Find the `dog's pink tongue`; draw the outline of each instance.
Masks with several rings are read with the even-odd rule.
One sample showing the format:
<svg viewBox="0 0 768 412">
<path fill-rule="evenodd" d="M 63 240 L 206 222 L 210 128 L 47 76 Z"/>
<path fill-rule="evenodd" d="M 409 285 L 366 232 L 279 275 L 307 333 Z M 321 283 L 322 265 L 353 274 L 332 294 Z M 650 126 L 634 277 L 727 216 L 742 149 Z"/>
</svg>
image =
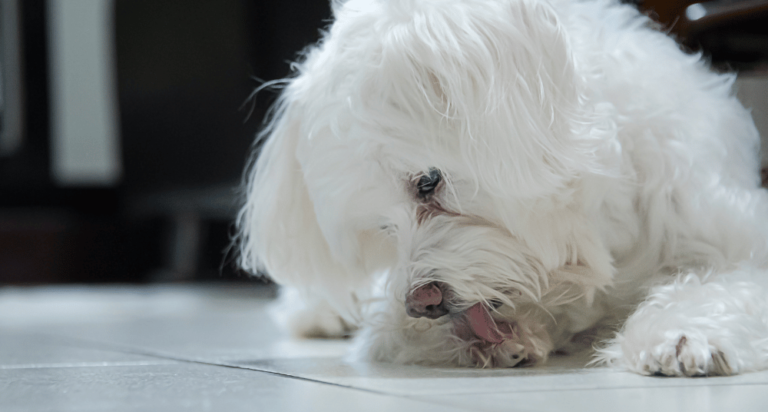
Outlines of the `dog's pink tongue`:
<svg viewBox="0 0 768 412">
<path fill-rule="evenodd" d="M 501 343 L 504 341 L 504 337 L 498 329 L 489 312 L 482 303 L 477 303 L 471 307 L 466 311 L 469 321 L 470 326 L 474 333 L 480 338 L 491 343 Z"/>
</svg>

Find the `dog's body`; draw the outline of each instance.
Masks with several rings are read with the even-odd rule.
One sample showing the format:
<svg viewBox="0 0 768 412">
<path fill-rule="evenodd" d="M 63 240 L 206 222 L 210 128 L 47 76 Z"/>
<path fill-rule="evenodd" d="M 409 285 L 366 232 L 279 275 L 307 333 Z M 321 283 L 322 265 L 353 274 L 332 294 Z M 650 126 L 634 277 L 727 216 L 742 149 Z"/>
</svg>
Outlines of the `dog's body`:
<svg viewBox="0 0 768 412">
<path fill-rule="evenodd" d="M 768 302 L 760 284 L 768 284 L 768 196 L 759 186 L 757 154 L 758 135 L 749 114 L 731 94 L 733 76 L 711 73 L 698 56 L 686 55 L 633 8 L 605 0 L 350 0 L 333 4 L 336 20 L 320 45 L 310 49 L 280 98 L 261 155 L 249 174 L 247 202 L 240 216 L 242 264 L 250 270 L 262 269 L 285 288 L 276 318 L 301 336 L 341 336 L 358 327 L 356 353 L 366 358 L 403 363 L 502 367 L 545 360 L 551 351 L 568 349 L 577 333 L 624 324 L 598 354 L 599 359 L 639 372 L 675 375 L 728 374 L 768 367 Z"/>
</svg>

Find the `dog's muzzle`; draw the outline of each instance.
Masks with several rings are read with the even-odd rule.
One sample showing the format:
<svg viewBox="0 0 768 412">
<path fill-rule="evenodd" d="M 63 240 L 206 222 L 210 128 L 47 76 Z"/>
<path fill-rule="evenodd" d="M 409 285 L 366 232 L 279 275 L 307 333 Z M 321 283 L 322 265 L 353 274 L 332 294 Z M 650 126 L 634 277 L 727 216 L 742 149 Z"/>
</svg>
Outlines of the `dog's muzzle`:
<svg viewBox="0 0 768 412">
<path fill-rule="evenodd" d="M 405 305 L 407 315 L 416 318 L 425 317 L 431 319 L 436 319 L 448 314 L 449 312 L 444 300 L 442 291 L 439 282 L 432 282 L 414 289 L 406 296 Z"/>
</svg>

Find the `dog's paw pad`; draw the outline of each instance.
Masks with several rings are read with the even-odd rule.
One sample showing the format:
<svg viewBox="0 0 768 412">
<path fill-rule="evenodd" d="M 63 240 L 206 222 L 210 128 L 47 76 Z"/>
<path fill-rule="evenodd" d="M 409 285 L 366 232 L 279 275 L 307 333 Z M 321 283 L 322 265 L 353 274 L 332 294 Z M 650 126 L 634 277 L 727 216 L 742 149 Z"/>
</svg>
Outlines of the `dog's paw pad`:
<svg viewBox="0 0 768 412">
<path fill-rule="evenodd" d="M 723 352 L 711 344 L 703 337 L 693 337 L 685 334 L 681 334 L 658 345 L 647 351 L 641 351 L 638 356 L 640 372 L 650 375 L 665 376 L 690 376 L 731 375 L 734 373 Z"/>
</svg>

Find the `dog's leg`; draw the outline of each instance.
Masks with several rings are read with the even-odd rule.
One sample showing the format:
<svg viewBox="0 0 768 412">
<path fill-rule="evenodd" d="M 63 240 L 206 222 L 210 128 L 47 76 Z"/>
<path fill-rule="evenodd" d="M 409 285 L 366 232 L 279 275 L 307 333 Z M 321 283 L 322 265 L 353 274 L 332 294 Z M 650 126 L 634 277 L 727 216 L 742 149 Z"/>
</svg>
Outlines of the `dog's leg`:
<svg viewBox="0 0 768 412">
<path fill-rule="evenodd" d="M 640 374 L 651 375 L 685 376 L 727 375 L 768 368 L 768 300 L 764 289 L 750 279 L 759 280 L 760 271 L 738 271 L 731 274 L 701 277 L 695 274 L 682 275 L 673 283 L 652 288 L 648 297 L 627 320 L 621 332 L 604 348 L 598 351 L 598 359 L 607 363 L 620 365 Z"/>
<path fill-rule="evenodd" d="M 345 321 L 326 299 L 318 295 L 290 287 L 285 286 L 280 288 L 279 299 L 270 306 L 270 314 L 278 325 L 295 337 L 306 338 L 341 338 L 348 337 L 356 328 L 349 322 Z"/>
</svg>

